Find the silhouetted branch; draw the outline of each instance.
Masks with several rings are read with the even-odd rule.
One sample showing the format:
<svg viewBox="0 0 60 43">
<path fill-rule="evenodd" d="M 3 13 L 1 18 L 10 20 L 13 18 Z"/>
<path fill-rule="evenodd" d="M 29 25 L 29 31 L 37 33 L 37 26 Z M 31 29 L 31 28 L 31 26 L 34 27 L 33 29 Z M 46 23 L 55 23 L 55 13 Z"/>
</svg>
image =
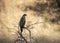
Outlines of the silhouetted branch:
<svg viewBox="0 0 60 43">
<path fill-rule="evenodd" d="M 28 42 L 23 36 L 21 33 L 18 33 L 22 36 L 20 37 L 24 39 L 26 43 L 28 43 Z"/>
<path fill-rule="evenodd" d="M 31 31 L 29 29 L 30 26 L 37 24 L 44 23 L 42 22 L 36 22 L 36 23 L 28 25 L 29 26 L 24 27 L 24 30 L 25 28 L 28 32 L 29 31 L 30 43 L 32 43 L 31 40 Z M 20 39 L 15 40 L 15 42 L 14 43 L 18 42 L 16 41 L 21 41 L 21 43 L 22 43 L 22 39 L 19 38 L 22 38 L 23 38 L 26 43 L 27 43 L 29 42 L 25 39 L 20 31 L 21 30 L 18 30 L 19 37 L 18 35 L 18 38 Z M 19 26 L 18 28 L 19 29 Z M 22 37 L 20 37 L 20 36 L 21 36 Z"/>
<path fill-rule="evenodd" d="M 19 38 L 18 36 L 18 39 L 13 42 L 15 43 L 19 41 L 21 41 L 21 43 L 22 43 L 22 38 L 23 38 L 26 43 L 28 43 L 28 42 L 19 31 L 19 35 L 22 36 Z M 21 39 L 20 40 L 20 38 L 21 38 Z"/>
<path fill-rule="evenodd" d="M 21 39 L 18 39 L 13 42 L 16 43 L 18 42 L 16 41 L 21 41 Z"/>
<path fill-rule="evenodd" d="M 24 28 L 29 31 L 30 43 L 32 43 L 31 40 L 31 31 L 25 27 Z"/>
<path fill-rule="evenodd" d="M 24 28 L 29 28 L 30 26 L 42 23 L 45 23 L 43 22 L 37 22 L 33 24 L 31 24 L 29 25 Z"/>
</svg>

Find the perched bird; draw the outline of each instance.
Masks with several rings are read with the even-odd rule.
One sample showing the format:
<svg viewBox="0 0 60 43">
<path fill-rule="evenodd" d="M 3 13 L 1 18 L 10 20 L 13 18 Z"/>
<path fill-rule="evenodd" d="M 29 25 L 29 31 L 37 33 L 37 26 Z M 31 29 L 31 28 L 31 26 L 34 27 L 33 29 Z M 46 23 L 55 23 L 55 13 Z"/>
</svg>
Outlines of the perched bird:
<svg viewBox="0 0 60 43">
<path fill-rule="evenodd" d="M 23 13 L 23 17 L 22 15 L 20 22 L 19 21 L 19 26 L 22 34 L 26 21 L 26 18 L 24 18 L 28 15 L 24 14 Z"/>
<path fill-rule="evenodd" d="M 58 6 L 60 9 L 60 0 L 56 0 Z"/>
</svg>

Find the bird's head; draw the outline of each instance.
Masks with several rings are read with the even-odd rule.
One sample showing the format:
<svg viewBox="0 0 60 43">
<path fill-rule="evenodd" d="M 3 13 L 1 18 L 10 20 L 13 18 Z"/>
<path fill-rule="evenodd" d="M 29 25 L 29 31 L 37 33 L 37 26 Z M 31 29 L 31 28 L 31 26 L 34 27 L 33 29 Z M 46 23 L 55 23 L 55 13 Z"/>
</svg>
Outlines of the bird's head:
<svg viewBox="0 0 60 43">
<path fill-rule="evenodd" d="M 23 14 L 23 16 L 27 16 L 27 14 Z"/>
</svg>

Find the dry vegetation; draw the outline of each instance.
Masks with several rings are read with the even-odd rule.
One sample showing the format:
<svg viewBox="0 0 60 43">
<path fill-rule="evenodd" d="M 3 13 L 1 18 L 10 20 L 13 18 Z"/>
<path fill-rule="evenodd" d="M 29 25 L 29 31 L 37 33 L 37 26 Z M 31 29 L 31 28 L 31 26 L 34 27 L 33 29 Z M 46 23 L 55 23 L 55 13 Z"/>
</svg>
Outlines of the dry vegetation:
<svg viewBox="0 0 60 43">
<path fill-rule="evenodd" d="M 26 25 L 25 25 L 31 32 L 31 39 L 32 43 L 60 43 L 60 12 L 59 11 L 56 3 L 55 0 L 0 0 L 0 43 L 12 43 L 17 39 L 18 33 L 18 24 L 21 17 L 25 12 L 27 14 L 26 21 Z M 31 42 L 28 40 L 30 40 L 29 38 L 29 34 L 27 30 L 25 29 L 23 33 L 23 36 L 29 41 L 27 42 Z"/>
</svg>

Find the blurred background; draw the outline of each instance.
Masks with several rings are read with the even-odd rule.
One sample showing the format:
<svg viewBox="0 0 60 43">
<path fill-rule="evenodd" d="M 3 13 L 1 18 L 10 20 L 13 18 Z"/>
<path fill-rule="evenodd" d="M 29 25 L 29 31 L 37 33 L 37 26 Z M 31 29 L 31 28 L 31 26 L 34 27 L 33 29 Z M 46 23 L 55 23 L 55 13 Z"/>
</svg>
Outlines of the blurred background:
<svg viewBox="0 0 60 43">
<path fill-rule="evenodd" d="M 27 29 L 29 29 L 31 33 L 31 42 L 34 43 L 60 43 L 60 13 L 59 8 L 57 4 L 56 0 L 0 0 L 0 43 L 14 43 L 15 40 L 18 39 L 18 28 L 19 26 L 18 25 L 21 18 L 23 14 L 27 14 L 26 18 L 26 22 L 25 27 L 27 27 Z M 30 43 L 29 32 L 25 29 L 24 28 L 23 35 L 26 39 L 26 41 L 27 39 L 29 43 Z M 25 43 L 24 41 L 23 43 Z"/>
</svg>

